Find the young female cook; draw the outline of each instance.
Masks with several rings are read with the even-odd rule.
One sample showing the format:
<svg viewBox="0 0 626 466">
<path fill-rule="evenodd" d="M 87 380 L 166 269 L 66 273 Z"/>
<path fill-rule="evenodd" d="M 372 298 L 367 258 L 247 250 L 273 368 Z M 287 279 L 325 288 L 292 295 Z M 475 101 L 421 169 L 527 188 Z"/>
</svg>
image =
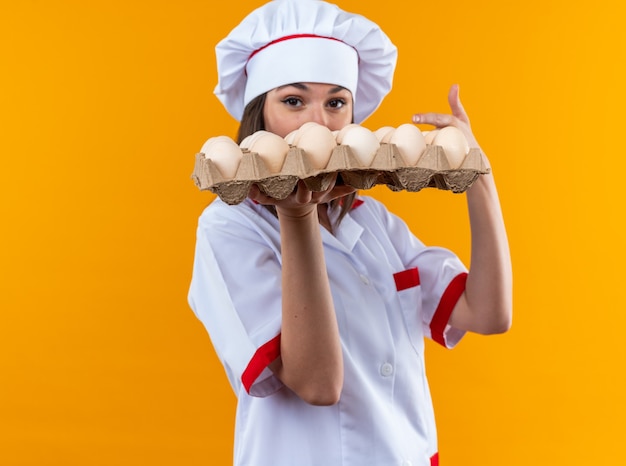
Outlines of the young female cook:
<svg viewBox="0 0 626 466">
<path fill-rule="evenodd" d="M 206 327 L 238 399 L 234 459 L 236 466 L 369 466 L 404 465 L 422 466 L 439 464 L 433 411 L 424 368 L 424 336 L 452 348 L 467 331 L 487 334 L 507 331 L 511 320 L 511 268 L 505 228 L 492 175 L 482 175 L 466 193 L 471 224 L 472 258 L 470 272 L 450 250 L 423 245 L 400 220 L 373 198 L 357 195 L 351 187 L 337 184 L 322 192 L 311 192 L 301 182 L 291 196 L 277 202 L 253 186 L 245 202 L 232 207 L 217 199 L 200 216 L 193 275 L 188 302 Z M 365 18 L 319 0 L 274 0 L 252 12 L 216 48 L 219 79 L 215 92 L 230 113 L 241 122 L 239 140 L 261 128 L 284 136 L 310 120 L 336 130 L 369 117 L 390 89 L 396 61 L 396 48 L 378 26 Z M 459 99 L 457 86 L 452 87 L 449 96 L 451 115 L 430 113 L 414 115 L 413 121 L 439 127 L 453 125 L 461 129 L 472 146 L 478 147 Z"/>
</svg>

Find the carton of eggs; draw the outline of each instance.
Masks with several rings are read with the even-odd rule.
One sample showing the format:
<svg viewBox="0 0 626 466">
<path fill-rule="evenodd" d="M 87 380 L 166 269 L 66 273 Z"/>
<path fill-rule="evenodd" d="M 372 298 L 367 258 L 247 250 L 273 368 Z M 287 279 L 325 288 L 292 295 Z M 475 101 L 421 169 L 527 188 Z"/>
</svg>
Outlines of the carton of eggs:
<svg viewBox="0 0 626 466">
<path fill-rule="evenodd" d="M 470 149 L 461 131 L 454 127 L 446 127 L 422 133 L 414 124 L 405 124 L 397 127 L 385 126 L 373 132 L 359 125 L 351 124 L 338 131 L 331 131 L 324 126 L 310 121 L 283 138 L 268 131 L 258 131 L 245 138 L 239 145 L 225 135 L 209 139 L 196 156 L 196 162 L 192 178 L 199 189 L 212 191 L 229 204 L 238 204 L 246 198 L 251 184 L 256 184 L 267 194 L 277 199 L 283 199 L 291 193 L 299 180 L 303 180 L 311 190 L 325 190 L 337 175 L 342 182 L 358 189 L 368 189 L 381 183 L 396 191 L 403 190 L 416 192 L 428 186 L 462 193 L 482 174 L 490 172 L 479 149 Z"/>
</svg>

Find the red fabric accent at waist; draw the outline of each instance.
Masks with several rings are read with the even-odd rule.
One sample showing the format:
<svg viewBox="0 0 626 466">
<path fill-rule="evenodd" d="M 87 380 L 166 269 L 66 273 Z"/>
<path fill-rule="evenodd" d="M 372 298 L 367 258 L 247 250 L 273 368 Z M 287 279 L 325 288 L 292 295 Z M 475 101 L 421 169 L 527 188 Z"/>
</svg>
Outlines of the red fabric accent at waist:
<svg viewBox="0 0 626 466">
<path fill-rule="evenodd" d="M 433 466 L 439 466 L 439 455 L 440 454 L 436 453 L 430 458 L 430 465 Z"/>
<path fill-rule="evenodd" d="M 241 377 L 242 382 L 247 392 L 249 393 L 252 386 L 256 380 L 266 367 L 280 355 L 280 333 L 276 337 L 259 347 L 248 364 Z"/>
</svg>

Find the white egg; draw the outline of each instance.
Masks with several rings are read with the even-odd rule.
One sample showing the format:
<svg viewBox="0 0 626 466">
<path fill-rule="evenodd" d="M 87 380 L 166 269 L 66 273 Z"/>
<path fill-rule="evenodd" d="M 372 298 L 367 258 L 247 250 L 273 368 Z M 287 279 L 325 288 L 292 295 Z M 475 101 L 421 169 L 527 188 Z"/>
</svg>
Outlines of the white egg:
<svg viewBox="0 0 626 466">
<path fill-rule="evenodd" d="M 210 147 L 217 142 L 223 142 L 232 143 L 236 144 L 232 139 L 227 136 L 215 136 L 217 137 L 212 137 L 207 140 L 203 145 L 200 151 L 206 155 L 209 151 Z"/>
<path fill-rule="evenodd" d="M 278 173 L 282 168 L 287 153 L 289 149 L 289 144 L 281 137 L 271 132 L 262 130 L 255 133 L 249 144 L 248 150 L 258 154 L 263 160 L 271 173 Z"/>
<path fill-rule="evenodd" d="M 302 132 L 306 130 L 307 128 L 312 127 L 321 126 L 319 123 L 310 121 L 312 122 L 309 122 L 303 123 L 299 129 L 300 132 Z"/>
<path fill-rule="evenodd" d="M 252 133 L 247 136 L 239 143 L 239 147 L 250 150 L 250 146 L 264 133 L 267 133 L 267 131 L 257 131 L 256 133 Z"/>
<path fill-rule="evenodd" d="M 294 141 L 295 145 L 304 151 L 309 156 L 309 160 L 312 166 L 317 169 L 322 169 L 326 167 L 333 151 L 337 145 L 335 137 L 330 129 L 323 125 L 315 123 L 305 123 L 298 131 Z"/>
<path fill-rule="evenodd" d="M 443 148 L 451 168 L 454 169 L 458 168 L 462 163 L 469 150 L 469 145 L 463 133 L 458 128 L 451 126 L 440 128 L 434 138 L 432 144 L 441 146 Z"/>
<path fill-rule="evenodd" d="M 235 177 L 238 168 L 242 157 L 242 151 L 235 141 L 226 136 L 217 136 L 206 141 L 201 150 L 205 155 L 205 159 L 211 159 L 225 179 L 231 179 Z"/>
<path fill-rule="evenodd" d="M 297 135 L 298 131 L 299 130 L 294 130 L 287 134 L 284 138 L 286 142 L 290 145 L 295 145 L 295 139 Z"/>
<path fill-rule="evenodd" d="M 342 144 L 343 136 L 352 128 L 359 127 L 360 125 L 352 123 L 345 126 L 341 129 L 335 132 L 335 137 L 337 144 Z"/>
<path fill-rule="evenodd" d="M 389 143 L 393 144 L 397 147 L 405 162 L 410 166 L 415 165 L 426 148 L 426 143 L 421 131 L 415 125 L 407 123 L 408 124 L 403 124 L 396 128 L 389 140 Z"/>
<path fill-rule="evenodd" d="M 432 142 L 434 138 L 439 130 L 438 129 L 434 129 L 434 130 L 427 131 L 423 131 L 422 133 L 425 139 L 426 144 L 432 144 Z"/>
<path fill-rule="evenodd" d="M 375 136 L 376 136 L 380 143 L 388 143 L 395 130 L 395 128 L 391 126 L 384 126 L 374 131 Z"/>
<path fill-rule="evenodd" d="M 373 132 L 366 128 L 356 124 L 351 124 L 341 130 L 337 137 L 337 143 L 344 145 L 349 146 L 359 162 L 360 166 L 365 167 L 370 166 L 376 153 L 380 147 L 380 144 Z"/>
</svg>

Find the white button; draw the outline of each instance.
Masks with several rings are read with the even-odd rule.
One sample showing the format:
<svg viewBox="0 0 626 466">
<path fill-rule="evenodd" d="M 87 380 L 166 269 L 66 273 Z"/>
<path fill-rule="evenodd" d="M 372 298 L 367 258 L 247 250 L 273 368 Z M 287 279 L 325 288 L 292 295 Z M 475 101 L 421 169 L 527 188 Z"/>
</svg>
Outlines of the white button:
<svg viewBox="0 0 626 466">
<path fill-rule="evenodd" d="M 367 276 L 364 275 L 360 275 L 360 278 L 362 282 L 366 285 L 369 285 L 370 283 L 370 281 Z"/>
<path fill-rule="evenodd" d="M 385 363 L 381 365 L 380 370 L 381 375 L 387 377 L 392 375 L 393 373 L 393 366 L 389 363 Z"/>
</svg>

